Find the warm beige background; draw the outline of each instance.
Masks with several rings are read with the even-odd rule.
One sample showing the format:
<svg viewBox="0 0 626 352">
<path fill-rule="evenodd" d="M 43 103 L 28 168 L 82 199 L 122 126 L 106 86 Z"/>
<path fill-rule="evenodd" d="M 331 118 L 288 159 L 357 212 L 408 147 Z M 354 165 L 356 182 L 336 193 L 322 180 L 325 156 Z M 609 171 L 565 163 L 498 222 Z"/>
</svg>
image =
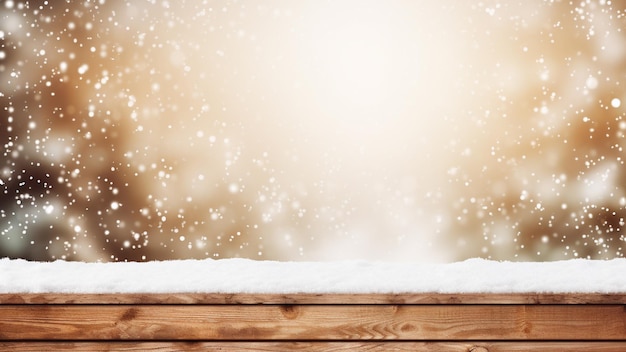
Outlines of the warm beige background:
<svg viewBox="0 0 626 352">
<path fill-rule="evenodd" d="M 259 259 L 302 260 L 349 259 L 447 261 L 479 256 L 501 259 L 548 260 L 578 257 L 610 258 L 622 256 L 626 176 L 623 163 L 626 44 L 623 4 L 618 1 L 561 2 L 429 1 L 166 1 L 126 2 L 109 0 L 74 3 L 5 1 L 0 12 L 0 132 L 3 148 L 0 190 L 0 255 L 33 259 L 140 260 L 242 256 Z"/>
</svg>

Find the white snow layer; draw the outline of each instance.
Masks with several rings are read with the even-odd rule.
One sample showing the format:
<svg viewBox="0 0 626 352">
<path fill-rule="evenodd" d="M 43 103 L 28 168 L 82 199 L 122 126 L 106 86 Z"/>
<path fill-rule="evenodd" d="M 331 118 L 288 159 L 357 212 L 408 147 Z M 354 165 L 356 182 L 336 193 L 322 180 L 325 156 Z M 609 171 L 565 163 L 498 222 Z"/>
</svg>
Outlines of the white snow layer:
<svg viewBox="0 0 626 352">
<path fill-rule="evenodd" d="M 626 293 L 626 259 L 599 261 L 579 259 L 553 262 L 500 262 L 478 259 L 446 264 L 397 263 L 356 261 L 336 262 L 285 262 L 257 261 L 245 259 L 187 260 L 138 263 L 88 263 L 59 261 L 51 262 L 33 262 L 0 258 L 0 293 L 286 293 L 529 293 Z"/>
</svg>

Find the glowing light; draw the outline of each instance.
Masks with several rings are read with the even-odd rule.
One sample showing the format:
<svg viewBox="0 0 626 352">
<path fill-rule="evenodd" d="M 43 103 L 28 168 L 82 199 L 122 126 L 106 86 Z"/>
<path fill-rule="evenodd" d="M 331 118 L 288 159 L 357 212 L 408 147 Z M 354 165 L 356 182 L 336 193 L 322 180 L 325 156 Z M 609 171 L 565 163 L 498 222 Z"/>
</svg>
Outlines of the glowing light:
<svg viewBox="0 0 626 352">
<path fill-rule="evenodd" d="M 427 63 L 420 53 L 425 51 L 435 52 L 435 47 L 429 47 L 419 37 L 419 31 L 414 28 L 413 21 L 404 16 L 405 11 L 397 5 L 379 2 L 368 2 L 366 7 L 359 3 L 342 2 L 335 3 L 329 8 L 318 6 L 306 11 L 307 15 L 302 22 L 303 39 L 299 48 L 300 60 L 308 73 L 304 80 L 308 83 L 322 113 L 331 120 L 348 122 L 351 126 L 367 123 L 380 123 L 388 119 L 389 115 L 399 115 L 407 109 L 407 97 L 428 88 L 429 77 L 424 76 L 424 67 Z"/>
<path fill-rule="evenodd" d="M 453 100 L 460 104 L 466 97 L 455 92 L 454 82 L 459 82 L 457 62 L 453 53 L 460 43 L 446 30 L 434 32 L 424 29 L 436 26 L 428 16 L 429 5 L 418 8 L 407 3 L 367 1 L 344 1 L 328 3 L 319 3 L 302 9 L 303 16 L 299 17 L 294 31 L 299 34 L 293 47 L 296 52 L 293 70 L 300 85 L 298 90 L 289 93 L 288 100 L 301 102 L 296 109 L 306 111 L 299 121 L 299 126 L 312 136 L 313 144 L 343 144 L 336 151 L 336 155 L 351 155 L 368 152 L 361 149 L 364 144 L 377 144 L 380 155 L 399 152 L 399 144 L 406 144 L 408 140 L 423 140 L 446 131 L 440 118 Z M 448 23 L 448 29 L 455 26 Z M 414 132 L 407 136 L 409 130 Z"/>
<path fill-rule="evenodd" d="M 88 71 L 89 67 L 87 64 L 85 64 L 81 65 L 78 69 L 78 73 L 81 75 L 85 74 Z"/>
<path fill-rule="evenodd" d="M 381 20 L 377 15 L 376 9 L 370 7 L 366 9 L 343 8 L 335 9 L 330 16 L 320 26 L 313 26 L 307 42 L 309 47 L 304 51 L 311 61 L 311 74 L 317 91 L 327 103 L 342 113 L 356 115 L 366 113 L 370 109 L 381 110 L 384 104 L 389 103 L 395 91 L 393 79 L 400 69 L 394 59 L 393 52 L 397 50 L 391 38 L 398 38 L 398 30 L 389 18 Z M 314 13 L 311 18 L 317 21 Z"/>
<path fill-rule="evenodd" d="M 621 100 L 617 98 L 613 98 L 611 102 L 611 106 L 614 108 L 619 108 L 621 105 Z"/>
</svg>

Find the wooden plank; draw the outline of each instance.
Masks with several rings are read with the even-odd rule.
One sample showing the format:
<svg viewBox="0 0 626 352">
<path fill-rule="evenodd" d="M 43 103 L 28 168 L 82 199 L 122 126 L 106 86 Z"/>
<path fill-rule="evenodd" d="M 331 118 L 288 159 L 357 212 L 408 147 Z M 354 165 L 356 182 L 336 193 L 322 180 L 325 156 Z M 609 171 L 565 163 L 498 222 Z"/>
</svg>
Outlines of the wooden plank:
<svg viewBox="0 0 626 352">
<path fill-rule="evenodd" d="M 0 305 L 0 340 L 104 340 L 108 339 L 139 340 L 338 340 L 344 341 L 364 339 L 421 340 L 626 340 L 626 314 L 623 305 L 380 305 L 127 305 Z"/>
<path fill-rule="evenodd" d="M 0 304 L 626 304 L 626 293 L 583 293 L 561 294 L 537 293 L 514 293 L 510 294 L 476 293 L 458 294 L 432 293 L 372 294 L 234 294 L 210 293 L 173 293 L 161 294 L 157 293 L 113 294 L 76 294 L 54 293 L 25 293 L 9 294 L 0 294 Z"/>
<path fill-rule="evenodd" d="M 251 352 L 284 351 L 335 352 L 362 351 L 375 352 L 521 352 L 578 352 L 583 351 L 606 352 L 621 352 L 626 351 L 626 342 L 479 342 L 368 342 L 363 342 L 81 342 L 0 342 L 0 350 L 17 352 L 64 351 L 86 352 L 97 351 L 151 352 L 190 351 L 230 351 Z"/>
</svg>

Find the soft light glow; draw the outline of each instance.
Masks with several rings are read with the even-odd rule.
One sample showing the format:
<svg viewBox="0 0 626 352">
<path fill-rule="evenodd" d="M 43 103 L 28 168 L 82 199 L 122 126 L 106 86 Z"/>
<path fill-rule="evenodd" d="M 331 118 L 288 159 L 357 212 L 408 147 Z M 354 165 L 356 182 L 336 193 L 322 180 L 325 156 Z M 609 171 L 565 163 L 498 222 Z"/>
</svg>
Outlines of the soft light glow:
<svg viewBox="0 0 626 352">
<path fill-rule="evenodd" d="M 343 1 L 340 6 L 323 7 L 307 13 L 306 21 L 302 22 L 304 39 L 299 49 L 300 59 L 311 69 L 306 73 L 325 113 L 335 118 L 348 120 L 353 123 L 363 122 L 373 119 L 384 120 L 387 113 L 394 111 L 398 104 L 403 105 L 397 95 L 407 89 L 407 77 L 415 76 L 419 64 L 415 45 L 407 42 L 406 34 L 403 30 L 401 12 L 385 15 L 384 10 L 390 6 L 378 1 L 372 6 L 359 7 Z"/>
<path fill-rule="evenodd" d="M 451 87 L 456 69 L 450 50 L 457 44 L 442 35 L 443 29 L 432 26 L 431 20 L 427 18 L 428 5 L 417 6 L 406 2 L 352 1 L 341 1 L 305 6 L 296 24 L 297 41 L 293 48 L 296 53 L 293 64 L 296 76 L 302 87 L 290 94 L 305 94 L 305 98 L 292 96 L 291 100 L 312 100 L 310 105 L 313 124 L 306 127 L 313 128 L 318 125 L 325 130 L 324 140 L 329 142 L 328 128 L 338 131 L 342 138 L 347 132 L 352 140 L 362 143 L 373 135 L 386 130 L 390 135 L 403 129 L 400 124 L 418 125 L 423 133 L 414 134 L 412 138 L 418 139 L 424 136 L 442 131 L 432 130 L 439 124 L 429 115 L 456 94 Z M 397 134 L 389 138 L 398 138 Z"/>
</svg>

